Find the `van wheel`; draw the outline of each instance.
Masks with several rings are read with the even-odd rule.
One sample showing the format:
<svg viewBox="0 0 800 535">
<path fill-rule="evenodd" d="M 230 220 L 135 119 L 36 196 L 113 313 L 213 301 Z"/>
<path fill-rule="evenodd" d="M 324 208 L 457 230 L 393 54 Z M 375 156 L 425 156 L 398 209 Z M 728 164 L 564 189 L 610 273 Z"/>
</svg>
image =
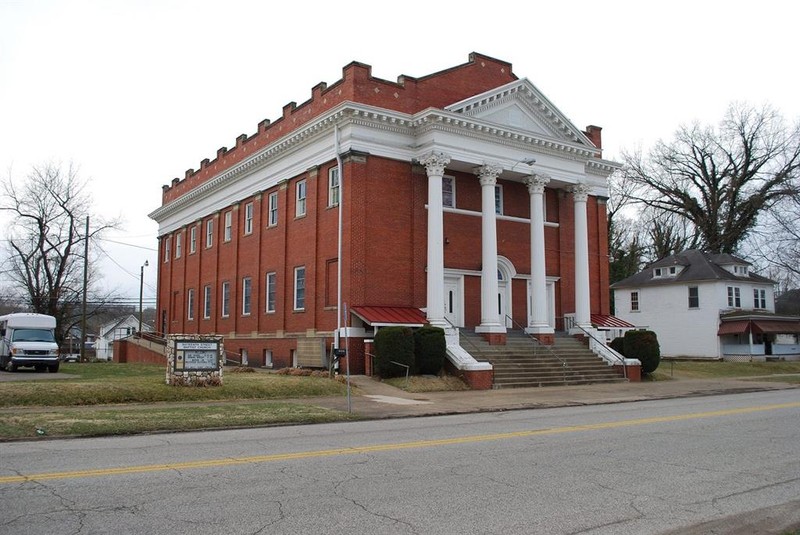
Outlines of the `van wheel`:
<svg viewBox="0 0 800 535">
<path fill-rule="evenodd" d="M 57 373 L 59 369 L 59 365 L 57 362 L 56 364 L 50 365 L 48 367 L 48 371 L 51 373 Z"/>
<path fill-rule="evenodd" d="M 9 359 L 6 366 L 6 371 L 11 372 L 16 372 L 17 370 L 17 365 L 14 363 Z"/>
</svg>

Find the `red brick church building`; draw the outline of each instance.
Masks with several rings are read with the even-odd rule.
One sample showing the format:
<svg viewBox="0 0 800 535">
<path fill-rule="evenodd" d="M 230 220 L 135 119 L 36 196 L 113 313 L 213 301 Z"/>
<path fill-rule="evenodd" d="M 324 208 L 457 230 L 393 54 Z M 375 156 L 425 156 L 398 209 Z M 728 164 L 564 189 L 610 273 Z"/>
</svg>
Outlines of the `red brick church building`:
<svg viewBox="0 0 800 535">
<path fill-rule="evenodd" d="M 163 189 L 162 205 L 149 216 L 159 223 L 158 330 L 165 333 L 214 333 L 224 336 L 226 349 L 240 354 L 250 366 L 325 366 L 337 331 L 349 349 L 351 372 L 365 372 L 364 344 L 380 326 L 433 324 L 447 328 L 449 363 L 460 371 L 480 375 L 492 366 L 475 360 L 459 344 L 454 325 L 479 332 L 492 343 L 502 344 L 509 329 L 523 329 L 549 344 L 556 332 L 575 324 L 589 326 L 591 314 L 609 314 L 608 250 L 605 203 L 608 177 L 618 165 L 602 159 L 600 127 L 579 129 L 528 80 L 514 74 L 510 63 L 473 53 L 468 62 L 421 78 L 400 76 L 396 83 L 372 77 L 370 66 L 354 62 L 343 68 L 343 78 L 332 85 L 318 84 L 307 102 L 286 104 L 279 120 L 259 122 L 256 133 L 239 136 L 232 148 L 224 147 Z"/>
</svg>

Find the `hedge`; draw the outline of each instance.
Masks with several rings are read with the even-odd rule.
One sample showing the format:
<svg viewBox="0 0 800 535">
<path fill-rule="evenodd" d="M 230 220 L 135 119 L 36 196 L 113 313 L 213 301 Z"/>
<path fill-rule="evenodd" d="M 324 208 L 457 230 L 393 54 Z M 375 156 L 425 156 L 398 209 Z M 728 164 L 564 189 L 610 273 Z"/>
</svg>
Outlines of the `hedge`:
<svg viewBox="0 0 800 535">
<path fill-rule="evenodd" d="M 392 363 L 392 361 L 410 366 L 410 373 L 415 373 L 414 362 L 414 337 L 412 329 L 407 327 L 385 327 L 378 330 L 374 338 L 375 348 L 374 372 L 382 378 L 405 376 L 406 368 Z"/>
<path fill-rule="evenodd" d="M 653 372 L 658 368 L 660 361 L 660 347 L 655 332 L 646 330 L 632 330 L 626 332 L 624 338 L 624 356 L 627 358 L 633 358 L 637 359 L 641 362 L 642 366 L 641 370 L 643 374 L 648 374 Z"/>
<path fill-rule="evenodd" d="M 414 331 L 414 342 L 415 364 L 419 374 L 438 375 L 442 368 L 446 357 L 446 342 L 444 330 L 438 327 L 424 326 Z"/>
</svg>

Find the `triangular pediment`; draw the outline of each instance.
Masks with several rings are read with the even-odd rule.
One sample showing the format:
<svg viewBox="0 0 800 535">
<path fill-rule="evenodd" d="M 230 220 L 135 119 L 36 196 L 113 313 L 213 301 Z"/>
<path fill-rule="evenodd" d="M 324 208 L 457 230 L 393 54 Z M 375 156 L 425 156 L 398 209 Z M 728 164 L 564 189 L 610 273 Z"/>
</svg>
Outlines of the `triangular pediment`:
<svg viewBox="0 0 800 535">
<path fill-rule="evenodd" d="M 593 147 L 590 140 L 527 79 L 521 79 L 446 107 L 445 109 L 510 129 L 536 136 L 545 136 L 571 143 L 576 143 Z"/>
</svg>

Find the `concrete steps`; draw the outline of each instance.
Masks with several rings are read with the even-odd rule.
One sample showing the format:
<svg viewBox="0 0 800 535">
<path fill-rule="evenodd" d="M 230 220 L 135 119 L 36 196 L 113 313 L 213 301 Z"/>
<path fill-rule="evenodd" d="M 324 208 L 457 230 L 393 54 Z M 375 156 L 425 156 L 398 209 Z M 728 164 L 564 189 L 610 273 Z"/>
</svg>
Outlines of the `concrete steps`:
<svg viewBox="0 0 800 535">
<path fill-rule="evenodd" d="M 461 334 L 461 345 L 479 361 L 490 362 L 494 369 L 494 379 L 493 388 L 536 387 L 626 382 L 615 371 L 578 340 L 568 337 L 556 337 L 555 344 L 548 347 L 540 345 L 522 332 L 508 332 L 506 346 L 490 345 L 479 335 L 462 329 Z"/>
</svg>

